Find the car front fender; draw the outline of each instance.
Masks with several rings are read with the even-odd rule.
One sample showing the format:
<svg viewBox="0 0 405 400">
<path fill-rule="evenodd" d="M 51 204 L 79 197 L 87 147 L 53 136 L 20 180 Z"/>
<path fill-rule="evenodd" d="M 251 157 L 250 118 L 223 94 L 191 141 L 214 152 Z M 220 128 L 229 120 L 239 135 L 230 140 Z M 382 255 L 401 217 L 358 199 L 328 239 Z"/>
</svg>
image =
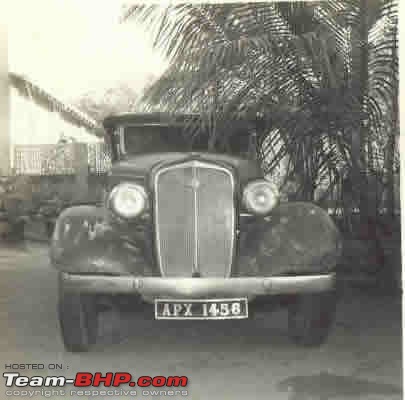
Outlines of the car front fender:
<svg viewBox="0 0 405 400">
<path fill-rule="evenodd" d="M 76 206 L 64 210 L 57 219 L 51 242 L 50 255 L 52 265 L 57 269 L 64 272 L 75 274 L 90 274 L 131 275 L 153 276 L 153 268 L 145 252 L 146 234 L 141 232 L 137 235 L 129 235 L 127 231 L 112 223 L 107 211 L 104 207 L 88 206 Z"/>
<path fill-rule="evenodd" d="M 236 268 L 236 276 L 266 276 L 300 274 L 309 274 L 326 273 L 334 271 L 339 262 L 342 251 L 342 240 L 341 235 L 328 213 L 319 207 L 309 202 L 296 202 L 292 203 L 282 203 L 274 209 L 268 217 L 253 225 L 248 232 L 242 233 L 240 256 Z"/>
</svg>

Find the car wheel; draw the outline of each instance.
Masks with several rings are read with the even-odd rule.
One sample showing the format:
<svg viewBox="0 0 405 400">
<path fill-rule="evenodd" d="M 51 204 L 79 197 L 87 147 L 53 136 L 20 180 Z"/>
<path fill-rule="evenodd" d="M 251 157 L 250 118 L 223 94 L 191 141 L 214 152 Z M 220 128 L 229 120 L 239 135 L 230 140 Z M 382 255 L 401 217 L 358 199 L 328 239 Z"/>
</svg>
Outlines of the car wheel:
<svg viewBox="0 0 405 400">
<path fill-rule="evenodd" d="M 299 295 L 289 306 L 288 313 L 288 325 L 289 335 L 293 342 L 300 345 L 307 346 L 318 346 L 325 342 L 331 327 L 334 321 L 337 301 L 336 291 L 329 292 Z"/>
<path fill-rule="evenodd" d="M 97 338 L 98 316 L 94 297 L 90 295 L 66 291 L 61 283 L 59 286 L 59 305 L 58 310 L 61 333 L 63 342 L 66 350 L 70 352 L 83 352 L 88 350 L 90 345 L 95 343 Z"/>
</svg>

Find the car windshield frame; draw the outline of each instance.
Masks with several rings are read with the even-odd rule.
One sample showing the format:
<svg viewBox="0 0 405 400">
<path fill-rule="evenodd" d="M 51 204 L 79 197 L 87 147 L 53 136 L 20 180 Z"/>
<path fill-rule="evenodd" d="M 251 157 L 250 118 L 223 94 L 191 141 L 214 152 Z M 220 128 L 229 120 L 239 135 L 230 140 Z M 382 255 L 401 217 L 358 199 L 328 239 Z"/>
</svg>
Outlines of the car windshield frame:
<svg viewBox="0 0 405 400">
<path fill-rule="evenodd" d="M 194 125 L 192 121 L 197 122 L 194 115 L 184 117 L 169 119 L 147 115 L 142 115 L 139 117 L 135 115 L 131 115 L 128 117 L 113 116 L 104 121 L 104 125 L 109 135 L 109 141 L 112 148 L 112 153 L 113 161 L 118 161 L 144 154 L 166 152 L 204 152 L 224 154 L 245 158 L 251 158 L 250 143 L 246 143 L 243 145 L 239 145 L 235 148 L 233 145 L 222 151 L 216 149 L 208 150 L 208 135 L 195 135 L 200 142 L 189 140 L 194 136 L 190 133 L 188 137 L 181 131 L 189 127 L 194 130 L 193 125 L 199 129 L 200 125 Z M 167 148 L 160 151 L 153 145 L 151 147 L 145 146 L 140 146 L 138 151 L 131 151 L 125 144 L 126 135 L 135 135 L 140 138 L 146 134 L 141 132 L 128 133 L 127 127 L 133 127 L 146 128 L 151 127 L 174 128 L 179 127 L 179 133 L 176 135 L 179 140 L 176 148 L 176 143 L 170 143 L 169 149 Z M 251 130 L 253 125 L 247 126 L 245 123 L 245 130 Z"/>
<path fill-rule="evenodd" d="M 147 123 L 125 123 L 117 124 L 113 132 L 115 147 L 118 159 L 122 159 L 139 155 L 160 152 L 181 152 L 192 151 L 192 146 L 188 141 L 181 131 L 185 124 L 177 123 L 170 124 L 166 123 L 157 123 L 149 122 Z M 139 128 L 139 132 L 128 132 L 132 128 Z M 168 135 L 173 135 L 173 141 L 168 140 Z M 139 149 L 135 150 L 136 142 L 138 138 L 138 142 Z M 147 132 L 149 128 L 154 128 L 154 132 Z M 136 139 L 129 142 L 128 138 Z M 171 134 L 166 130 L 172 130 Z M 142 139 L 152 139 L 150 141 Z M 149 136 L 153 133 L 153 137 Z"/>
</svg>

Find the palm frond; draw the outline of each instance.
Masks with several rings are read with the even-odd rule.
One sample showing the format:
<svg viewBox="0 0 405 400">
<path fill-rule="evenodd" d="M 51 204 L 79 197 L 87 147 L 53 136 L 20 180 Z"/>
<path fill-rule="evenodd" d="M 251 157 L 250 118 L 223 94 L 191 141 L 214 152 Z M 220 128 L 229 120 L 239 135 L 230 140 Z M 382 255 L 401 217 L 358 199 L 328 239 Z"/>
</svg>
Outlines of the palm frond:
<svg viewBox="0 0 405 400">
<path fill-rule="evenodd" d="M 145 94 L 143 101 L 151 107 L 172 112 L 196 112 L 201 114 L 200 129 L 190 126 L 190 141 L 198 140 L 198 135 L 207 135 L 211 147 L 223 149 L 240 138 L 244 144 L 255 127 L 239 131 L 231 121 L 251 121 L 253 116 L 260 114 L 264 125 L 254 133 L 257 137 L 259 157 L 266 171 L 274 171 L 285 157 L 289 157 L 288 172 L 301 174 L 304 187 L 312 179 L 315 183 L 327 182 L 330 186 L 341 181 L 358 162 L 353 152 L 352 138 L 357 136 L 360 128 L 368 131 L 368 148 L 370 160 L 379 160 L 390 116 L 396 113 L 394 97 L 398 84 L 398 13 L 397 0 L 372 0 L 364 14 L 364 3 L 357 0 L 335 0 L 331 1 L 282 3 L 276 2 L 221 4 L 192 4 L 146 5 L 131 7 L 125 13 L 124 20 L 133 19 L 148 24 L 155 37 L 155 45 L 164 49 L 170 63 L 168 70 Z"/>
</svg>

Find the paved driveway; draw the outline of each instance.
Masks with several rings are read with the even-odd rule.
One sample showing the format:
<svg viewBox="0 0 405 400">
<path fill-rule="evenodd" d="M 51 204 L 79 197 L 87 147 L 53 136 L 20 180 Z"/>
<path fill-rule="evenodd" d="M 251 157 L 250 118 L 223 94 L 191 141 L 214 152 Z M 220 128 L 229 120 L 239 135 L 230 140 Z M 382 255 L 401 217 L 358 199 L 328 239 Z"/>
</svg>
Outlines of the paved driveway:
<svg viewBox="0 0 405 400">
<path fill-rule="evenodd" d="M 5 364 L 18 363 L 40 363 L 46 365 L 41 374 L 74 376 L 77 371 L 102 372 L 129 371 L 135 376 L 146 375 L 185 375 L 189 377 L 188 398 L 194 399 L 242 400 L 249 399 L 327 400 L 356 399 L 401 399 L 402 365 L 401 340 L 401 299 L 397 296 L 384 296 L 346 289 L 339 305 L 336 324 L 327 343 L 318 349 L 299 348 L 290 343 L 286 336 L 286 313 L 281 311 L 270 313 L 259 313 L 254 320 L 235 323 L 205 323 L 200 321 L 177 324 L 172 322 L 145 320 L 137 324 L 129 313 L 122 314 L 119 322 L 112 314 L 106 314 L 102 320 L 102 331 L 99 344 L 88 354 L 68 354 L 63 351 L 56 314 L 56 273 L 49 267 L 46 246 L 29 243 L 13 247 L 0 242 L 0 309 L 1 327 L 0 347 L 1 369 L 5 372 Z M 63 364 L 63 371 L 48 370 L 48 364 Z M 144 396 L 138 391 L 136 398 L 175 398 L 168 396 Z M 0 399 L 7 398 L 4 385 L 0 390 Z M 65 398 L 73 399 L 86 397 L 70 396 L 68 389 Z M 122 396 L 109 399 L 131 398 Z M 32 376 L 39 371 L 29 371 Z"/>
</svg>

